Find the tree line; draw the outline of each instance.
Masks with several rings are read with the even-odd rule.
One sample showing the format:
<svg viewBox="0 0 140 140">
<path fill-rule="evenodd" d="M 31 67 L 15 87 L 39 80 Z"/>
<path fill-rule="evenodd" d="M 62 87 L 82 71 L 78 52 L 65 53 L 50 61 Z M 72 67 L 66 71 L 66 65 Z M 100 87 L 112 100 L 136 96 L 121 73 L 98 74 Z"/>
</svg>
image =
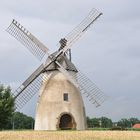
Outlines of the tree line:
<svg viewBox="0 0 140 140">
<path fill-rule="evenodd" d="M 109 118 L 105 117 L 95 118 L 91 118 L 87 117 L 87 127 L 90 128 L 96 128 L 94 127 L 99 128 L 111 128 L 116 127 L 127 128 L 131 128 L 134 124 L 139 123 L 140 123 L 140 120 L 137 118 L 132 118 L 134 117 L 127 119 L 128 118 L 124 118 L 120 120 L 117 122 L 111 122 L 113 121 Z"/>
<path fill-rule="evenodd" d="M 7 129 L 33 129 L 34 125 L 34 118 L 28 116 L 24 114 L 19 112 L 15 112 L 15 104 L 13 96 L 11 95 L 11 91 L 10 87 L 5 87 L 2 85 L 0 85 L 0 130 Z M 124 118 L 120 120 L 117 122 L 113 123 L 111 119 L 106 117 L 95 118 L 91 118 L 87 117 L 87 127 L 90 128 L 100 127 L 101 128 L 111 128 L 115 126 L 118 126 L 124 128 L 129 128 L 133 126 L 134 124 L 139 123 L 140 123 L 140 120 L 137 118 L 130 118 L 128 119 Z"/>
</svg>

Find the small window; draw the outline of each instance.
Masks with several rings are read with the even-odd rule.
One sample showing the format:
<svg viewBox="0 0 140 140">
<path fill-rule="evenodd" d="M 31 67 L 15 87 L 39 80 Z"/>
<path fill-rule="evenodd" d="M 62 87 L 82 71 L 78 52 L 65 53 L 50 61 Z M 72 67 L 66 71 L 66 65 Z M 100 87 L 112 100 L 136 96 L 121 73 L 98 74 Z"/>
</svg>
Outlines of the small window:
<svg viewBox="0 0 140 140">
<path fill-rule="evenodd" d="M 68 101 L 68 93 L 64 93 L 63 96 L 64 101 Z"/>
</svg>

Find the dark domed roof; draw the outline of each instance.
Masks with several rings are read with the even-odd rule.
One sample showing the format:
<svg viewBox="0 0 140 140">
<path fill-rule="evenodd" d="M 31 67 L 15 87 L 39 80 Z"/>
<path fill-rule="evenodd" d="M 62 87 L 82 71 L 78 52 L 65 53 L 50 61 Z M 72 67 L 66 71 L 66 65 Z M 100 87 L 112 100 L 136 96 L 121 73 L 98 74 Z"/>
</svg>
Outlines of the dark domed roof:
<svg viewBox="0 0 140 140">
<path fill-rule="evenodd" d="M 58 57 L 57 60 L 66 70 L 73 71 L 77 72 L 77 70 L 74 64 L 68 59 L 66 55 L 62 55 Z M 49 71 L 56 70 L 58 66 L 57 67 L 57 63 L 56 65 L 54 61 L 47 69 L 47 71 Z M 51 55 L 54 55 L 58 52 L 56 52 Z M 49 59 L 49 58 L 48 57 L 48 59 Z"/>
</svg>

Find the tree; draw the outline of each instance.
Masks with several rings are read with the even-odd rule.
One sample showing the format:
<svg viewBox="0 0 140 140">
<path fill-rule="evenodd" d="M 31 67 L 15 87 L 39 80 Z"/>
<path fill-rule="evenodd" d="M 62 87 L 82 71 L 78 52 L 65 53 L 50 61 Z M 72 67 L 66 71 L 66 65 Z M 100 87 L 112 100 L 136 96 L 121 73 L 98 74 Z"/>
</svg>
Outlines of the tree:
<svg viewBox="0 0 140 140">
<path fill-rule="evenodd" d="M 140 123 L 140 120 L 137 118 L 130 118 L 129 120 L 131 124 L 131 128 L 134 124 L 139 123 Z"/>
<path fill-rule="evenodd" d="M 129 120 L 125 118 L 121 119 L 119 122 L 118 120 L 117 126 L 119 126 L 123 128 L 130 128 L 131 126 L 131 124 Z"/>
<path fill-rule="evenodd" d="M 113 123 L 112 124 L 112 120 L 106 117 L 102 117 L 98 120 L 100 120 L 100 127 L 105 128 L 111 128 Z"/>
<path fill-rule="evenodd" d="M 99 127 L 99 119 L 97 118 L 91 118 L 87 117 L 87 124 L 88 128 Z"/>
<path fill-rule="evenodd" d="M 13 121 L 14 129 L 33 129 L 34 121 L 34 119 L 33 118 L 28 116 L 24 114 L 19 112 L 15 112 L 13 116 L 12 123 Z"/>
<path fill-rule="evenodd" d="M 99 119 L 97 118 L 92 118 L 91 121 L 92 127 L 99 127 L 100 126 L 99 121 Z"/>
<path fill-rule="evenodd" d="M 14 99 L 11 94 L 11 90 L 10 87 L 5 87 L 2 85 L 0 85 L 0 130 L 3 129 L 7 129 L 9 126 L 9 124 L 11 120 L 12 115 L 14 111 Z"/>
<path fill-rule="evenodd" d="M 91 118 L 87 117 L 87 122 L 88 128 L 99 127 L 107 128 L 111 128 L 112 126 L 112 120 L 106 117 L 96 118 Z"/>
<path fill-rule="evenodd" d="M 91 120 L 88 116 L 86 119 L 87 119 L 87 127 L 90 128 L 91 126 Z"/>
</svg>

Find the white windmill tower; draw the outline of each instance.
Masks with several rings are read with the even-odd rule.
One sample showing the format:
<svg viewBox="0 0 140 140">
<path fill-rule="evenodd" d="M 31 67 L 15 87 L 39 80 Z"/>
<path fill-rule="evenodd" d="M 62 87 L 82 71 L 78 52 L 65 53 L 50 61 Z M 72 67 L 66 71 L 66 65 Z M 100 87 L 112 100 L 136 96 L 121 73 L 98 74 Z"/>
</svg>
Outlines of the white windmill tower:
<svg viewBox="0 0 140 140">
<path fill-rule="evenodd" d="M 8 26 L 7 31 L 29 49 L 33 55 L 35 55 L 40 61 L 47 53 L 48 57 L 45 63 L 41 64 L 13 94 L 16 104 L 16 109 L 19 110 L 38 92 L 39 97 L 36 109 L 35 126 L 35 130 L 50 130 L 69 129 L 73 129 L 82 130 L 86 129 L 86 125 L 85 112 L 84 106 L 81 94 L 85 94 L 93 104 L 99 107 L 104 100 L 106 96 L 102 93 L 102 91 L 83 74 L 77 69 L 71 61 L 71 48 L 73 44 L 77 41 L 102 14 L 98 11 L 96 9 L 92 9 L 88 16 L 71 32 L 64 38 L 59 41 L 59 49 L 51 55 L 48 52 L 48 48 L 44 45 L 34 36 L 20 24 L 15 20 L 13 20 L 9 27 Z"/>
</svg>

